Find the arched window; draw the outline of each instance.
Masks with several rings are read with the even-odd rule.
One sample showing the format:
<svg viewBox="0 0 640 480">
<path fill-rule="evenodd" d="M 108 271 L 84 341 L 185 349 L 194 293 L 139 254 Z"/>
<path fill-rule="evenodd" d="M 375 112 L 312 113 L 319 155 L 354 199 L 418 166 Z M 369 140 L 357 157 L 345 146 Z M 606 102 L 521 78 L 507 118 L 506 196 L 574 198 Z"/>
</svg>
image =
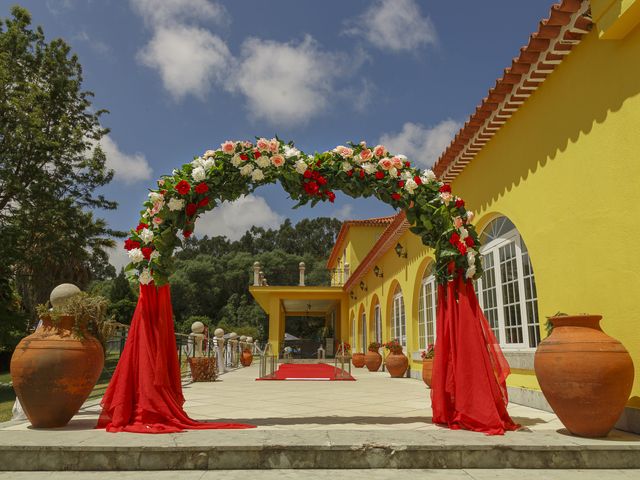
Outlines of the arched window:
<svg viewBox="0 0 640 480">
<path fill-rule="evenodd" d="M 436 336 L 436 308 L 437 296 L 436 281 L 434 273 L 434 263 L 430 263 L 425 270 L 423 276 L 421 284 L 418 307 L 418 326 L 419 348 L 426 349 L 428 345 L 434 344 Z"/>
<path fill-rule="evenodd" d="M 366 352 L 368 346 L 367 341 L 367 330 L 366 319 L 366 315 L 365 311 L 363 311 L 361 317 L 361 325 L 362 329 L 361 336 L 362 346 L 362 350 Z"/>
<path fill-rule="evenodd" d="M 400 287 L 398 286 L 393 297 L 392 317 L 393 321 L 392 328 L 392 337 L 400 342 L 402 346 L 406 346 L 406 325 L 405 310 L 402 291 Z"/>
<path fill-rule="evenodd" d="M 375 330 L 376 342 L 382 343 L 382 327 L 381 308 L 379 303 L 375 303 L 374 312 Z"/>
<path fill-rule="evenodd" d="M 537 295 L 534 274 L 526 246 L 514 224 L 506 217 L 500 216 L 489 223 L 479 237 L 483 246 L 480 250 L 483 260 L 484 273 L 477 286 L 479 301 L 497 339 L 503 347 L 520 348 L 535 348 L 540 341 Z"/>
</svg>

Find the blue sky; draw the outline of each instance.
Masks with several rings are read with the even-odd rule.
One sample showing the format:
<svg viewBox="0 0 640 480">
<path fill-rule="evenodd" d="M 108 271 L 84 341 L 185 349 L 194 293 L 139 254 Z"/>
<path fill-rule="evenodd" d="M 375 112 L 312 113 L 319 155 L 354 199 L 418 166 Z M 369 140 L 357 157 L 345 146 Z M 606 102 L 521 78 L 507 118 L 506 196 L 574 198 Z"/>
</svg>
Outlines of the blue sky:
<svg viewBox="0 0 640 480">
<path fill-rule="evenodd" d="M 551 0 L 449 0 L 445 1 L 377 0 L 25 0 L 18 2 L 32 12 L 34 24 L 42 25 L 48 38 L 63 37 L 79 56 L 84 69 L 85 87 L 95 92 L 95 108 L 107 108 L 111 112 L 102 122 L 112 131 L 103 144 L 117 179 L 105 189 L 108 196 L 120 203 L 118 211 L 102 213 L 113 228 L 128 229 L 137 222 L 139 208 L 155 178 L 228 139 L 252 139 L 256 136 L 274 136 L 293 141 L 305 152 L 323 151 L 348 141 L 386 142 L 390 149 L 426 166 L 431 164 L 529 37 L 541 18 L 548 16 Z M 226 234 L 235 238 L 250 225 L 276 226 L 283 219 L 332 215 L 341 218 L 361 218 L 391 214 L 391 208 L 373 199 L 355 200 L 339 195 L 335 204 L 291 210 L 293 204 L 279 186 L 266 186 L 236 205 L 225 205 L 201 219 L 195 233 Z M 13 2 L 1 1 L 0 15 L 6 17 Z"/>
</svg>

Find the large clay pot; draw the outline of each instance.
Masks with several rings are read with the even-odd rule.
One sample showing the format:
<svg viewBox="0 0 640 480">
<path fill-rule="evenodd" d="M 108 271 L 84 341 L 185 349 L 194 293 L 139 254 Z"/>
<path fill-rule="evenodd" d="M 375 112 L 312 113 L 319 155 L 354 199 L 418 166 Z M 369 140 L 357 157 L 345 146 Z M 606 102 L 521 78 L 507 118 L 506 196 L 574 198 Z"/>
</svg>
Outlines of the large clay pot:
<svg viewBox="0 0 640 480">
<path fill-rule="evenodd" d="M 365 363 L 365 354 L 363 353 L 353 353 L 352 356 L 352 362 L 355 368 L 360 368 L 364 367 Z"/>
<path fill-rule="evenodd" d="M 215 381 L 216 377 L 216 357 L 205 357 L 188 357 L 188 362 L 190 367 L 192 379 L 193 382 L 208 382 Z"/>
<path fill-rule="evenodd" d="M 433 364 L 433 359 L 424 359 L 422 365 L 422 378 L 424 382 L 427 386 L 431 387 L 432 374 Z"/>
<path fill-rule="evenodd" d="M 398 378 L 403 377 L 408 367 L 408 359 L 403 353 L 397 354 L 391 353 L 386 357 L 385 362 L 386 367 L 392 378 Z"/>
<path fill-rule="evenodd" d="M 369 350 L 365 355 L 365 364 L 367 368 L 370 372 L 377 372 L 382 364 L 382 357 L 377 351 L 373 351 Z"/>
<path fill-rule="evenodd" d="M 620 416 L 629 397 L 634 379 L 634 369 L 631 357 L 620 342 L 604 333 L 600 327 L 599 322 L 602 317 L 598 315 L 580 315 L 578 316 L 559 316 L 551 319 L 554 326 L 551 335 L 541 342 L 536 351 L 534 365 L 537 378 L 544 395 L 552 408 L 566 428 L 573 434 L 586 437 L 604 437 L 611 430 Z"/>
<path fill-rule="evenodd" d="M 247 367 L 251 365 L 253 359 L 253 355 L 249 349 L 243 351 L 241 356 L 240 359 L 241 364 L 245 367 Z"/>
<path fill-rule="evenodd" d="M 32 334 L 21 340 L 13 354 L 10 367 L 14 390 L 31 424 L 38 428 L 51 428 L 65 426 L 78 411 L 93 389 L 102 371 L 104 364 L 104 353 L 100 342 L 86 330 L 85 326 L 81 326 L 81 337 L 73 332 L 74 316 L 62 316 L 58 325 L 52 325 L 51 319 L 47 317 L 43 318 L 43 324 Z"/>
</svg>

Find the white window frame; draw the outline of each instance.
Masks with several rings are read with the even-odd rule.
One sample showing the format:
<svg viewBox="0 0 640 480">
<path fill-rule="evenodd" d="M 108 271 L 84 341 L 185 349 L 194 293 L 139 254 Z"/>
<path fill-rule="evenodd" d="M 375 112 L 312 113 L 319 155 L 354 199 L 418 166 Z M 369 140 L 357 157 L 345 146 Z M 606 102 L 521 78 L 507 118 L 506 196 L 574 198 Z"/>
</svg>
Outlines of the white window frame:
<svg viewBox="0 0 640 480">
<path fill-rule="evenodd" d="M 352 352 L 357 352 L 357 344 L 356 323 L 356 319 L 354 316 L 351 321 L 351 330 Z"/>
<path fill-rule="evenodd" d="M 392 339 L 398 339 L 399 343 L 405 348 L 407 343 L 406 332 L 406 312 L 404 303 L 402 290 L 398 289 L 397 293 L 393 295 L 392 316 L 393 323 L 392 326 Z"/>
<path fill-rule="evenodd" d="M 435 344 L 436 338 L 436 318 L 437 296 L 437 288 L 436 279 L 434 273 L 427 274 L 433 267 L 432 263 L 425 271 L 422 279 L 419 299 L 418 312 L 418 327 L 419 349 L 426 349 L 428 344 Z M 430 323 L 432 327 L 432 335 L 428 334 L 427 326 Z M 427 311 L 431 311 L 431 316 L 430 321 L 427 317 Z"/>
<path fill-rule="evenodd" d="M 366 317 L 366 313 L 367 312 L 363 311 L 361 317 L 361 324 L 362 328 L 361 337 L 362 347 L 362 351 L 366 352 L 367 346 L 368 348 L 367 341 L 367 332 Z"/>
<path fill-rule="evenodd" d="M 534 351 L 536 347 L 529 347 L 529 330 L 528 319 L 526 309 L 526 299 L 524 283 L 524 272 L 522 260 L 522 240 L 518 230 L 515 228 L 482 246 L 479 253 L 483 256 L 492 255 L 493 259 L 496 290 L 496 300 L 498 323 L 498 333 L 497 338 L 501 347 L 506 350 L 519 350 Z M 522 342 L 516 343 L 506 343 L 505 317 L 503 291 L 503 282 L 500 261 L 500 249 L 511 243 L 513 243 L 515 248 L 515 255 L 518 293 L 519 299 L 518 306 L 520 313 L 521 324 Z M 480 305 L 484 312 L 483 284 L 483 280 L 481 277 L 478 281 L 477 295 Z"/>
<path fill-rule="evenodd" d="M 374 308 L 375 330 L 376 342 L 382 343 L 382 326 L 381 307 L 379 303 L 377 303 Z"/>
</svg>

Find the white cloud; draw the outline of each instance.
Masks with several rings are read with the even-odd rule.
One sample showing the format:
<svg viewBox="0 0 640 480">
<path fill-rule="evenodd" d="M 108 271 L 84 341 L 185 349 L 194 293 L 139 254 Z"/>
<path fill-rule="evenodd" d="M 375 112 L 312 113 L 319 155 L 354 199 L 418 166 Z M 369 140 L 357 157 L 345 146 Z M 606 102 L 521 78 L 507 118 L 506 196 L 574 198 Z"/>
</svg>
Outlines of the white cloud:
<svg viewBox="0 0 640 480">
<path fill-rule="evenodd" d="M 131 0 L 131 4 L 133 8 L 145 21 L 147 25 L 153 28 L 165 25 L 171 25 L 182 24 L 189 21 L 196 21 L 211 20 L 221 23 L 227 22 L 227 12 L 221 5 L 207 0 Z"/>
<path fill-rule="evenodd" d="M 238 240 L 252 225 L 268 228 L 276 228 L 283 222 L 284 218 L 271 209 L 263 197 L 246 195 L 233 202 L 224 202 L 200 218 L 196 224 L 195 234 L 200 237 L 205 235 L 212 236 L 223 235 L 232 240 Z"/>
<path fill-rule="evenodd" d="M 126 184 L 131 184 L 139 181 L 151 179 L 152 170 L 148 162 L 142 153 L 129 154 L 122 152 L 116 142 L 109 136 L 105 136 L 99 142 L 103 151 L 106 156 L 106 163 L 107 167 L 115 171 L 114 179 L 120 181 Z"/>
<path fill-rule="evenodd" d="M 268 41 L 251 38 L 245 41 L 242 47 L 242 54 L 236 71 L 227 87 L 230 91 L 238 91 L 246 96 L 250 114 L 258 119 L 265 119 L 277 125 L 292 125 L 305 122 L 325 109 L 334 89 L 334 80 L 346 70 L 347 60 L 340 55 L 323 52 L 311 36 L 306 36 L 300 44 Z"/>
<path fill-rule="evenodd" d="M 336 219 L 344 221 L 353 218 L 353 205 L 348 203 L 335 210 L 331 216 Z"/>
<path fill-rule="evenodd" d="M 178 100 L 190 94 L 203 99 L 206 95 L 215 81 L 222 79 L 226 72 L 231 59 L 231 55 L 226 45 L 221 39 L 205 29 L 192 26 L 178 25 L 160 27 L 155 30 L 152 39 L 143 49 L 138 52 L 138 58 L 141 63 L 156 70 L 160 73 L 165 89 L 170 92 L 173 97 Z"/>
<path fill-rule="evenodd" d="M 85 30 L 83 30 L 73 37 L 73 40 L 76 41 L 85 43 L 95 52 L 99 54 L 104 56 L 111 57 L 113 54 L 112 48 L 106 43 L 89 35 Z"/>
<path fill-rule="evenodd" d="M 418 4 L 413 0 L 378 0 L 356 19 L 348 23 L 347 34 L 364 38 L 375 46 L 383 50 L 388 50 L 396 52 L 413 50 L 428 44 L 437 44 L 437 34 L 434 26 L 429 17 L 422 16 Z"/>
<path fill-rule="evenodd" d="M 109 263 L 114 266 L 118 273 L 122 267 L 123 269 L 130 261 L 130 260 L 124 247 L 124 242 L 125 241 L 121 240 L 117 242 L 115 247 L 106 249 L 109 256 Z"/>
<path fill-rule="evenodd" d="M 432 127 L 426 127 L 422 125 L 409 122 L 405 123 L 400 133 L 387 133 L 382 135 L 379 141 L 387 147 L 390 152 L 397 154 L 405 154 L 409 159 L 418 163 L 425 167 L 431 167 L 448 145 L 456 133 L 462 126 L 462 124 L 451 119 L 447 119 Z"/>
</svg>

